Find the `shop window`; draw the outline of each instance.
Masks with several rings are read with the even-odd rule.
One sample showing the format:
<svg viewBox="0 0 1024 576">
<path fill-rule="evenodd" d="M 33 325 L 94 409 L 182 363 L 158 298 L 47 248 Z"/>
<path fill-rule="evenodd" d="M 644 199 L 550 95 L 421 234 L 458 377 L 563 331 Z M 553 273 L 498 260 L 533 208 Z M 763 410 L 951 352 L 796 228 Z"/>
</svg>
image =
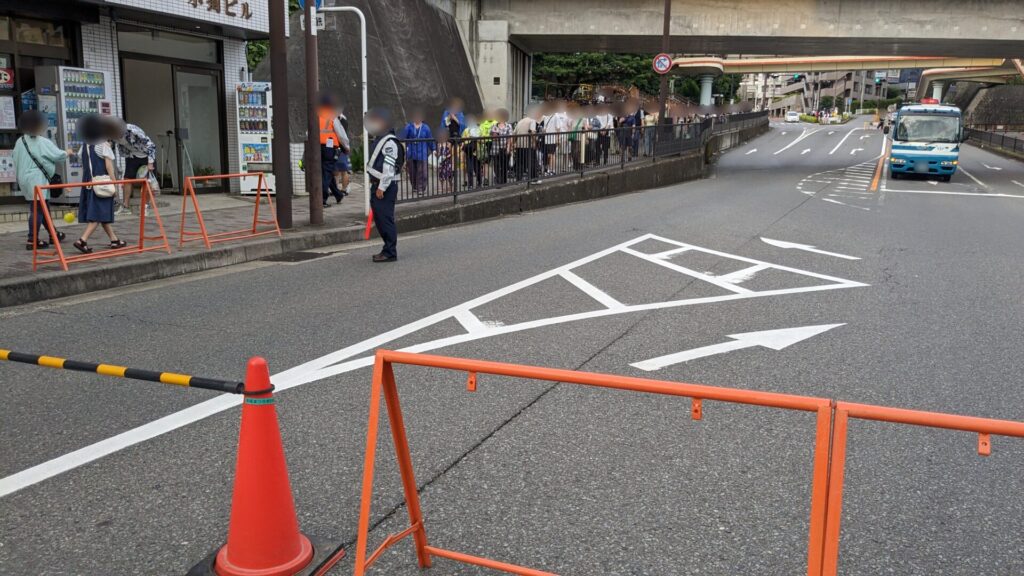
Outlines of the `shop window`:
<svg viewBox="0 0 1024 576">
<path fill-rule="evenodd" d="M 67 46 L 64 29 L 64 26 L 42 21 L 28 20 L 16 20 L 16 40 L 21 43 L 43 45 L 57 47 L 63 47 Z"/>
<path fill-rule="evenodd" d="M 5 16 L 0 16 L 0 40 L 11 40 L 10 29 L 10 18 Z"/>
</svg>

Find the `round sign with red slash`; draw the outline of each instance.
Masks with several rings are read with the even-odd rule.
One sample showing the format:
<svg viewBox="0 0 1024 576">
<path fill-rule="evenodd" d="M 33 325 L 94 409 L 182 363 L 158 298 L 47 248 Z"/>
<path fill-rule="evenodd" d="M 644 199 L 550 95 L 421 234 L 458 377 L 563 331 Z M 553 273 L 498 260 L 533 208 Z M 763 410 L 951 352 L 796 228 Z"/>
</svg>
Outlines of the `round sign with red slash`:
<svg viewBox="0 0 1024 576">
<path fill-rule="evenodd" d="M 653 70 L 659 74 L 665 74 L 671 71 L 673 64 L 671 56 L 664 53 L 660 53 L 653 58 Z"/>
</svg>

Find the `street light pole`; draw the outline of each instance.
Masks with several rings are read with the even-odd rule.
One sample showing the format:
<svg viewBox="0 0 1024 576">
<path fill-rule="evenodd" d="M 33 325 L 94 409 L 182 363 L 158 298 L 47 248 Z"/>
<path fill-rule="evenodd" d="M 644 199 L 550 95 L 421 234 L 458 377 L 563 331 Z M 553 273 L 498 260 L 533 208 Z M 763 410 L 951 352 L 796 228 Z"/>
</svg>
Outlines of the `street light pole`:
<svg viewBox="0 0 1024 576">
<path fill-rule="evenodd" d="M 668 55 L 670 47 L 671 2 L 671 0 L 665 0 L 662 45 L 662 52 Z M 659 100 L 660 98 L 658 124 L 665 122 L 666 115 L 668 92 L 668 74 L 662 74 L 660 79 Z"/>
<path fill-rule="evenodd" d="M 367 36 L 366 17 L 360 9 L 352 6 L 332 6 L 319 8 L 321 12 L 354 12 L 360 20 L 361 78 L 362 102 L 362 112 L 364 120 L 368 109 L 368 91 L 367 72 L 368 68 L 367 49 Z M 370 155 L 368 133 L 365 127 L 365 122 L 361 122 L 363 129 L 364 189 L 364 215 L 368 215 L 370 211 L 370 193 L 369 176 L 365 164 Z"/>
<path fill-rule="evenodd" d="M 324 224 L 323 217 L 322 169 L 319 140 L 318 97 L 319 88 L 318 73 L 318 59 L 316 25 L 316 6 L 314 0 L 307 0 L 307 10 L 305 16 L 305 62 L 307 109 L 307 136 L 305 148 L 305 172 L 306 186 L 309 193 L 309 224 L 320 225 Z"/>
<path fill-rule="evenodd" d="M 278 224 L 282 229 L 289 229 L 293 227 L 292 208 L 292 178 L 289 140 L 290 124 L 288 110 L 287 56 L 286 35 L 286 0 L 270 0 L 269 7 L 270 54 L 272 97 L 272 131 L 275 136 L 272 140 L 272 152 Z"/>
</svg>

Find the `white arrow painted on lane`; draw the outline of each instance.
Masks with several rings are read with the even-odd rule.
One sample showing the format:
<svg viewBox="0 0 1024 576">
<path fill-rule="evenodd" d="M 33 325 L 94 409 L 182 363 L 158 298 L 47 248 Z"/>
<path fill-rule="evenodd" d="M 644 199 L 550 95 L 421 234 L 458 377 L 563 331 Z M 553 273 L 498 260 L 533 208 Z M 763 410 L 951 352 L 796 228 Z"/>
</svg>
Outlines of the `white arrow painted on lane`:
<svg viewBox="0 0 1024 576">
<path fill-rule="evenodd" d="M 700 358 L 732 351 L 759 346 L 778 351 L 797 343 L 845 324 L 840 323 L 761 331 L 728 335 L 731 341 L 670 354 L 631 364 L 631 366 L 647 371 L 653 371 L 669 366 Z"/>
<path fill-rule="evenodd" d="M 995 166 L 991 166 L 987 164 L 983 163 L 982 163 L 985 168 L 998 171 L 1001 171 L 1002 169 L 1001 167 Z"/>
<path fill-rule="evenodd" d="M 776 155 L 781 153 L 798 143 L 810 136 L 820 131 L 820 129 L 813 130 L 809 132 L 805 128 L 802 133 L 790 143 L 781 149 L 772 154 Z"/>
<path fill-rule="evenodd" d="M 1021 182 L 1016 180 L 1011 180 L 1011 182 L 1023 188 L 1024 188 L 1024 183 Z"/>
<path fill-rule="evenodd" d="M 860 136 L 859 140 L 863 140 L 871 137 L 871 135 L 869 134 L 864 135 Z"/>
<path fill-rule="evenodd" d="M 753 153 L 757 152 L 757 148 L 754 148 L 750 150 L 744 155 L 749 155 Z"/>
<path fill-rule="evenodd" d="M 831 130 L 827 132 L 827 135 L 832 135 L 837 131 L 833 130 Z"/>
<path fill-rule="evenodd" d="M 853 150 L 852 148 L 850 155 L 855 155 L 858 151 L 862 151 L 865 149 L 861 148 L 854 148 Z"/>
<path fill-rule="evenodd" d="M 821 250 L 811 245 L 801 244 L 792 242 L 770 239 L 761 236 L 762 241 L 770 245 L 785 249 L 797 249 L 815 253 L 825 255 L 851 260 L 860 260 L 859 257 Z"/>
<path fill-rule="evenodd" d="M 808 153 L 812 150 L 809 148 L 802 150 L 801 155 L 803 155 Z"/>
</svg>

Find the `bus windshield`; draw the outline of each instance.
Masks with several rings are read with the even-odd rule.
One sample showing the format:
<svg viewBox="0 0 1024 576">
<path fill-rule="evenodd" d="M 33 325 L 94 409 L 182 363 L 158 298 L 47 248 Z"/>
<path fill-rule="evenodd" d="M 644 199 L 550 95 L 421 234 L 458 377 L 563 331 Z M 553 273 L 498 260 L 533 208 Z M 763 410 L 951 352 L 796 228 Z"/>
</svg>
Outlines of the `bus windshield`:
<svg viewBox="0 0 1024 576">
<path fill-rule="evenodd" d="M 959 117 L 946 115 L 911 114 L 900 118 L 894 139 L 900 141 L 953 143 L 958 141 L 959 123 Z"/>
</svg>

